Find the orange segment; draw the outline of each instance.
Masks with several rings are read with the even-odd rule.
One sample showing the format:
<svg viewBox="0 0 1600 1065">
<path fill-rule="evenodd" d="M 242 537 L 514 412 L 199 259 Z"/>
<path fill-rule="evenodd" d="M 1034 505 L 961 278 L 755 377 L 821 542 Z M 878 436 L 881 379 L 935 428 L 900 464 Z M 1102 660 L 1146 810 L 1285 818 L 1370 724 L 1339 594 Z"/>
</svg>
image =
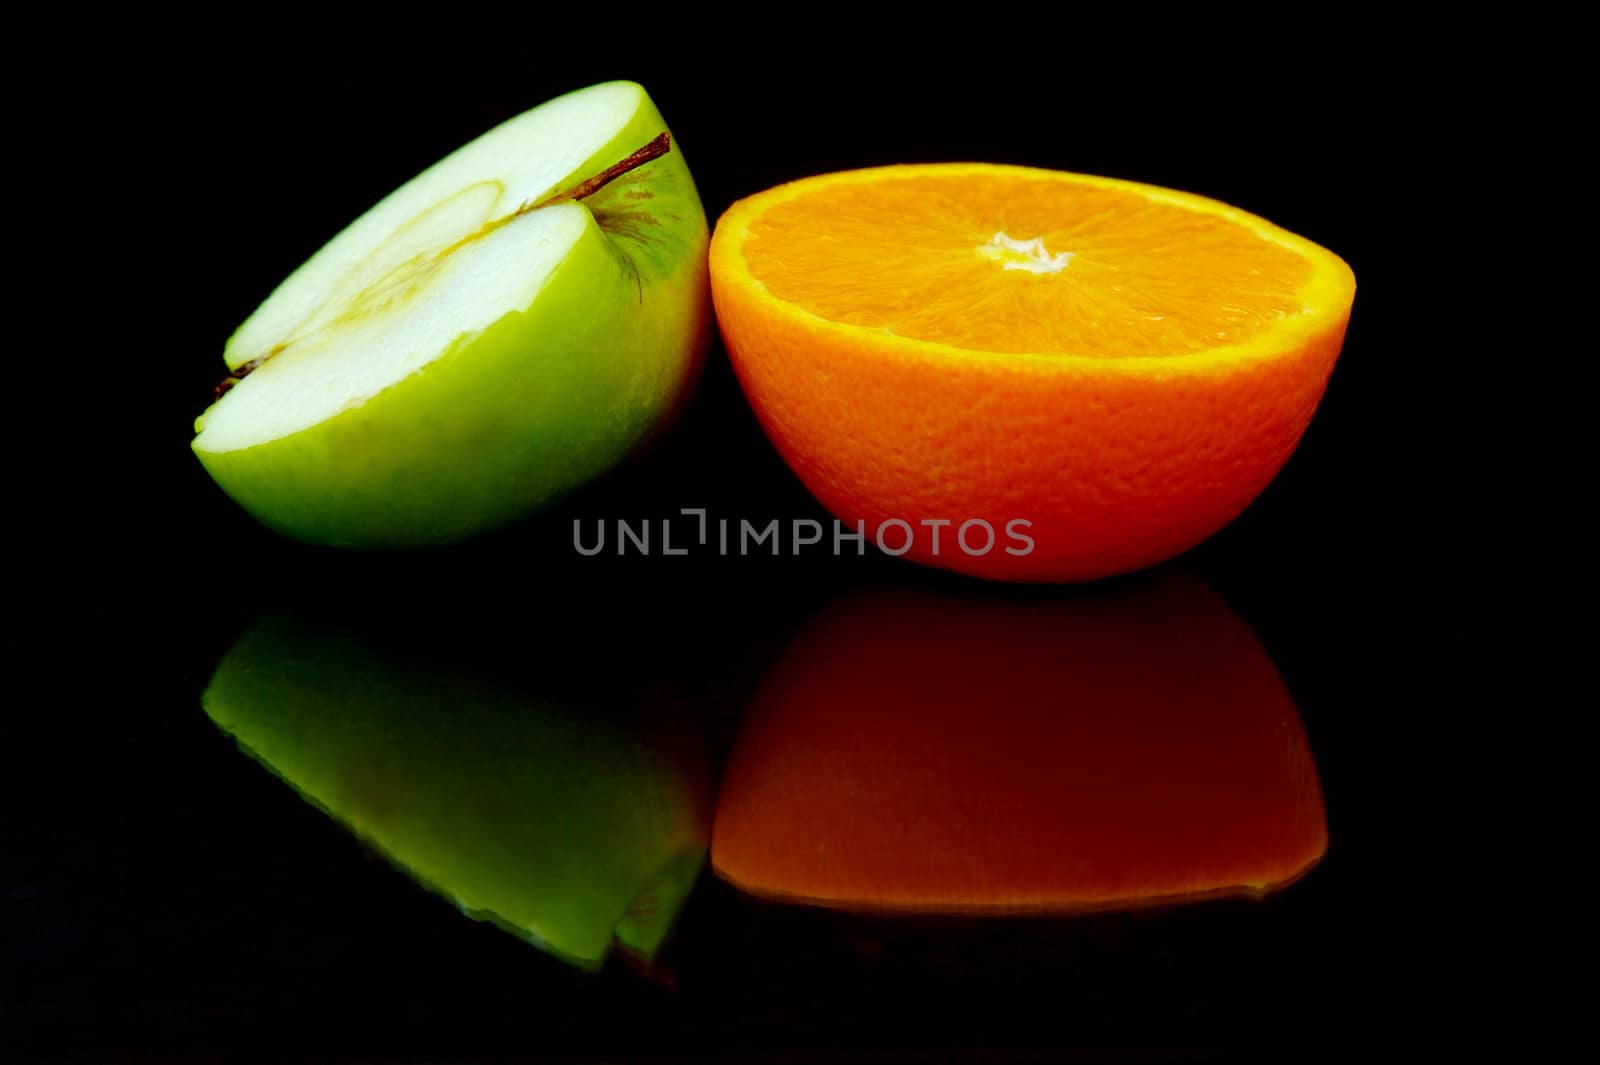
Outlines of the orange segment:
<svg viewBox="0 0 1600 1065">
<path fill-rule="evenodd" d="M 820 501 L 848 525 L 935 521 L 985 521 L 998 531 L 1020 519 L 1035 545 L 1025 555 L 1005 552 L 1006 538 L 980 556 L 917 535 L 906 557 L 954 570 L 1008 580 L 1083 580 L 1143 567 L 1180 553 L 1230 521 L 1262 490 L 1289 456 L 1316 408 L 1341 344 L 1354 292 L 1353 274 L 1337 256 L 1258 217 L 1199 196 L 1104 178 L 979 163 L 881 168 L 820 176 L 780 186 L 735 204 L 718 223 L 711 250 L 712 289 L 724 338 L 745 393 L 778 450 Z"/>
</svg>

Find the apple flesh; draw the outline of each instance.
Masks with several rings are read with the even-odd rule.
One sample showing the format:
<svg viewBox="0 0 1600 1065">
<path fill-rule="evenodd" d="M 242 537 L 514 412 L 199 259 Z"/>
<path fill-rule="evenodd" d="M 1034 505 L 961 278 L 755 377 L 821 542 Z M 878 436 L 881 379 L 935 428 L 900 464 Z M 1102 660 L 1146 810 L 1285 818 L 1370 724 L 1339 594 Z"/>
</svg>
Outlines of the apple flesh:
<svg viewBox="0 0 1600 1065">
<path fill-rule="evenodd" d="M 442 622 L 402 618 L 406 634 L 321 616 L 311 620 L 285 615 L 264 619 L 228 652 L 202 698 L 205 711 L 222 730 L 308 800 L 471 917 L 488 920 L 581 968 L 597 968 L 615 943 L 646 960 L 656 955 L 703 867 L 709 832 L 710 765 L 696 728 L 670 705 L 576 704 L 570 677 L 544 676 L 525 651 L 513 667 L 486 668 L 483 656 L 439 651 Z"/>
<path fill-rule="evenodd" d="M 686 165 L 652 102 L 638 85 L 617 81 L 570 93 L 505 123 L 441 161 L 378 204 L 293 273 L 236 332 L 225 349 L 230 386 L 197 421 L 193 450 L 219 486 L 261 522 L 296 539 L 339 546 L 396 547 L 446 543 L 510 523 L 607 469 L 655 431 L 681 402 L 702 361 L 709 327 L 705 216 Z M 655 142 L 666 149 L 591 191 L 584 183 Z"/>
</svg>

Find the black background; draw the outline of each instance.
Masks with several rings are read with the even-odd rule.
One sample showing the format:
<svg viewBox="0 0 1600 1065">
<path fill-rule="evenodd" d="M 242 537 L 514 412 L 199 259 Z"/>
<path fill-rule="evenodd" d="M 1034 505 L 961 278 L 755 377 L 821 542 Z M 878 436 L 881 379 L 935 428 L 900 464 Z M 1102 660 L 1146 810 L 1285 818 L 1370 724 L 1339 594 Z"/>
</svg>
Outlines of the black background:
<svg viewBox="0 0 1600 1065">
<path fill-rule="evenodd" d="M 614 49 L 584 39 L 522 63 L 514 46 L 449 67 L 370 55 L 356 69 L 309 50 L 194 58 L 143 72 L 153 95 L 128 100 L 110 144 L 146 211 L 127 217 L 117 269 L 148 277 L 135 329 L 139 430 L 84 447 L 113 474 L 69 503 L 90 517 L 63 527 L 58 545 L 83 580 L 36 615 L 63 655 L 33 662 L 52 713 L 24 723 L 8 781 L 18 796 L 6 821 L 0 1045 L 39 1058 L 516 1058 L 722 1060 L 1159 1060 L 1249 1051 L 1293 1061 L 1375 1038 L 1437 1040 L 1432 1000 L 1475 969 L 1435 936 L 1452 876 L 1449 805 L 1432 775 L 1456 744 L 1456 645 L 1468 624 L 1451 581 L 1462 547 L 1450 433 L 1457 389 L 1435 370 L 1440 350 L 1470 364 L 1476 340 L 1442 321 L 1441 257 L 1422 235 L 1452 208 L 1420 192 L 1483 147 L 1454 83 L 1401 74 L 1395 52 L 1347 41 L 1326 54 L 1210 51 L 1180 59 L 1092 44 L 934 54 L 909 47 L 826 48 L 778 60 L 756 47 Z M 465 547 L 404 556 L 336 554 L 283 543 L 236 510 L 188 453 L 189 427 L 222 372 L 222 341 L 284 275 L 380 196 L 469 138 L 555 94 L 618 76 L 642 81 L 672 126 L 712 220 L 737 197 L 808 173 L 895 162 L 983 159 L 1106 174 L 1193 190 L 1249 209 L 1331 248 L 1352 264 L 1360 288 L 1345 348 L 1320 411 L 1290 464 L 1247 514 L 1177 564 L 1209 581 L 1259 633 L 1301 707 L 1323 777 L 1333 846 L 1306 882 L 1267 904 L 1052 924 L 924 924 L 775 912 L 702 881 L 667 955 L 677 987 L 617 965 L 595 978 L 569 971 L 417 890 L 235 751 L 201 715 L 197 698 L 219 656 L 262 610 L 327 597 L 458 610 L 526 629 L 530 648 L 562 648 L 564 676 L 654 670 L 703 684 L 708 732 L 721 745 L 736 731 L 740 698 L 804 616 L 848 587 L 870 582 L 964 585 L 887 559 L 576 559 L 569 546 L 573 516 L 656 518 L 693 505 L 732 517 L 826 517 L 766 444 L 716 344 L 694 403 L 664 444 L 543 516 Z"/>
</svg>

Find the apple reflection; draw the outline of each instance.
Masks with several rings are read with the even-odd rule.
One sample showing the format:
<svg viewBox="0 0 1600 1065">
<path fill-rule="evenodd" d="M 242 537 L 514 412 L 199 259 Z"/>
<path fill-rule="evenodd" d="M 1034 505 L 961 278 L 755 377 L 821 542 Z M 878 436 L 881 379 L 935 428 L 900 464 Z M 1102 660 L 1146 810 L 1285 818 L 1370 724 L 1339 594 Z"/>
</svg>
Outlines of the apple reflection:
<svg viewBox="0 0 1600 1065">
<path fill-rule="evenodd" d="M 963 914 L 1060 913 L 1127 908 L 1232 895 L 1261 896 L 1298 878 L 1319 860 L 1328 845 L 1322 797 L 1306 736 L 1289 694 L 1259 641 L 1219 595 L 1194 577 L 1166 574 L 1064 599 L 982 591 L 874 590 L 839 600 L 807 624 L 766 677 L 725 768 L 714 821 L 711 857 L 717 875 L 756 896 L 851 910 Z"/>
<path fill-rule="evenodd" d="M 469 916 L 490 921 L 583 968 L 597 968 L 614 945 L 646 960 L 655 956 L 703 866 L 709 827 L 710 769 L 697 731 L 676 701 L 658 692 L 629 690 L 555 649 L 530 650 L 509 633 L 461 633 L 457 619 L 399 618 L 377 625 L 283 615 L 263 619 L 226 654 L 202 699 L 206 713 L 247 751 L 310 801 Z"/>
</svg>

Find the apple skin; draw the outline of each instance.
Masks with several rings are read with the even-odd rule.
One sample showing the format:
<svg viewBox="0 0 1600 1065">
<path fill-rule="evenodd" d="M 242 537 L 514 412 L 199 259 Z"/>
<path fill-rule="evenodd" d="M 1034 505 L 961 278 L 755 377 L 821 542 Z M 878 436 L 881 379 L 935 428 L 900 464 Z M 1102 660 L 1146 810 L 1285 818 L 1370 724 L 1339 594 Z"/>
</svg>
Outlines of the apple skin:
<svg viewBox="0 0 1600 1065">
<path fill-rule="evenodd" d="M 692 387 L 703 362 L 711 322 L 706 258 L 708 231 L 705 215 L 681 152 L 674 142 L 669 152 L 582 201 L 543 209 L 584 213 L 584 232 L 528 309 L 507 315 L 477 335 L 461 337 L 451 351 L 351 410 L 297 433 L 248 448 L 220 453 L 194 449 L 204 467 L 225 492 L 262 523 L 293 539 L 333 546 L 374 548 L 442 545 L 511 523 L 603 472 L 662 429 Z M 667 127 L 641 88 L 638 109 L 622 131 L 565 182 L 567 188 L 644 145 Z M 228 352 L 230 367 L 246 360 L 248 353 Z M 646 202 L 627 197 L 643 187 L 651 194 Z"/>
<path fill-rule="evenodd" d="M 528 678 L 447 652 L 428 653 L 428 636 L 396 635 L 344 617 L 279 615 L 259 621 L 224 657 L 201 701 L 207 714 L 246 751 L 311 802 L 466 914 L 493 923 L 580 968 L 595 969 L 615 942 L 647 958 L 657 952 L 702 868 L 709 834 L 710 763 L 697 730 L 668 704 L 575 706 L 571 698 L 544 698 L 535 662 Z M 544 683 L 561 689 L 561 677 L 544 677 Z M 516 662 L 518 673 L 530 669 L 526 656 Z"/>
</svg>

